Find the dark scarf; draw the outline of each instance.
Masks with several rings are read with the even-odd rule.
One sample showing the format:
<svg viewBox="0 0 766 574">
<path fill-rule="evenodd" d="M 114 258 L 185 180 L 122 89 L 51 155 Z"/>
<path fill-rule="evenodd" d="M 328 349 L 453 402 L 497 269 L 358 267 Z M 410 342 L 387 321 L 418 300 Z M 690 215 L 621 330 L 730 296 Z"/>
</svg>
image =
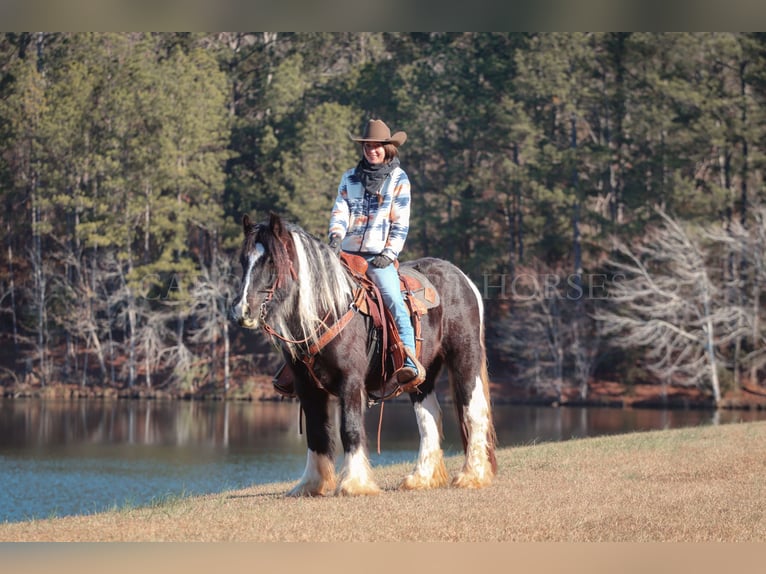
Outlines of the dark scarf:
<svg viewBox="0 0 766 574">
<path fill-rule="evenodd" d="M 394 169 L 400 165 L 399 158 L 395 157 L 390 162 L 375 165 L 371 165 L 366 158 L 362 158 L 356 167 L 355 174 L 359 179 L 367 193 L 374 195 L 378 195 L 383 183 L 389 176 Z"/>
</svg>

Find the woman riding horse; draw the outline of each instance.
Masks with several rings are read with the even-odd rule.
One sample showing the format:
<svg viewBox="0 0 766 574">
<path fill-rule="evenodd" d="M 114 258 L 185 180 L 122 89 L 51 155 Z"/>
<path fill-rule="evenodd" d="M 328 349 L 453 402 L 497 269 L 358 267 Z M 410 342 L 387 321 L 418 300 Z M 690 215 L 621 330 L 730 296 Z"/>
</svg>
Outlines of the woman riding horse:
<svg viewBox="0 0 766 574">
<path fill-rule="evenodd" d="M 396 261 L 408 236 L 410 209 L 410 182 L 399 164 L 398 149 L 406 139 L 405 132 L 392 133 L 382 120 L 370 120 L 362 137 L 351 137 L 363 145 L 363 156 L 356 167 L 344 172 L 329 222 L 329 246 L 272 213 L 269 222 L 254 224 L 247 215 L 243 219 L 244 238 L 240 258 L 243 270 L 241 287 L 230 314 L 242 327 L 263 329 L 282 350 L 288 377 L 274 381 L 278 390 L 297 395 L 305 415 L 308 452 L 304 474 L 289 495 L 370 494 L 380 492 L 369 467 L 364 420 L 368 400 L 390 380 L 409 392 L 421 436 L 416 466 L 400 485 L 407 489 L 435 488 L 449 483 L 442 450 L 442 413 L 434 390 L 441 368 L 446 365 L 466 459 L 452 483 L 457 487 L 474 488 L 489 485 L 496 471 L 494 428 L 491 415 L 484 335 L 483 301 L 476 287 L 457 267 L 441 259 L 425 258 L 402 264 L 400 270 L 413 270 L 428 279 L 438 294 L 439 303 L 419 319 L 418 361 L 414 331 L 400 288 Z M 380 366 L 387 347 L 375 343 L 374 329 L 357 304 L 363 289 L 356 275 L 340 263 L 340 249 L 366 258 L 367 272 L 393 316 L 406 353 L 399 369 L 387 380 Z M 335 407 L 340 408 L 340 435 L 345 456 L 338 481 L 335 476 L 333 427 Z"/>
<path fill-rule="evenodd" d="M 392 375 L 399 387 L 412 393 L 425 379 L 425 369 L 418 360 L 415 351 L 415 336 L 409 313 L 401 292 L 396 262 L 404 246 L 409 228 L 411 198 L 409 178 L 400 165 L 398 148 L 408 139 L 405 131 L 399 131 L 391 135 L 390 129 L 381 119 L 370 119 L 362 136 L 350 138 L 362 145 L 362 156 L 356 167 L 348 170 L 341 177 L 329 224 L 329 244 L 337 252 L 342 251 L 362 256 L 368 263 L 366 274 L 377 286 L 384 303 L 392 314 L 405 354 L 404 364 Z M 274 379 L 274 387 L 283 394 L 293 395 L 294 387 L 290 371 L 283 366 Z"/>
</svg>

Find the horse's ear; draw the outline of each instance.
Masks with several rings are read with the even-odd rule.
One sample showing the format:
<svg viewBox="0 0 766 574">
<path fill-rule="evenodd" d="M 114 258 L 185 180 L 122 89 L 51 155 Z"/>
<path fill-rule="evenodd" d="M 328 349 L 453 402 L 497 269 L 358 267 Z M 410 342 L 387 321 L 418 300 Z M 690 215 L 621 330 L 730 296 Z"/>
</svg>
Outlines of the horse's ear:
<svg viewBox="0 0 766 574">
<path fill-rule="evenodd" d="M 250 218 L 249 215 L 245 214 L 242 219 L 243 229 L 246 235 L 249 232 L 252 227 L 252 223 Z"/>
<path fill-rule="evenodd" d="M 270 219 L 269 226 L 271 231 L 274 236 L 279 237 L 283 236 L 284 230 L 284 225 L 280 216 L 274 212 L 270 212 Z"/>
<path fill-rule="evenodd" d="M 298 278 L 292 263 L 294 256 L 294 247 L 289 236 L 289 232 L 278 214 L 271 211 L 269 225 L 270 232 L 275 241 L 274 249 L 270 252 L 276 266 L 279 277 L 274 286 L 279 286 L 288 273 L 294 279 Z"/>
</svg>

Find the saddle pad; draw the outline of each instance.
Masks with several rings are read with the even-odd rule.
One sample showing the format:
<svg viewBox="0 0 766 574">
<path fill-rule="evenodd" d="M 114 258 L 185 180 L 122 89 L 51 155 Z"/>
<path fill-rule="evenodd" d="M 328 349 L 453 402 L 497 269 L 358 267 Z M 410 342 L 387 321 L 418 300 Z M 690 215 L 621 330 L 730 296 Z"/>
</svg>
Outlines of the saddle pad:
<svg viewBox="0 0 766 574">
<path fill-rule="evenodd" d="M 403 265 L 399 267 L 399 274 L 405 276 L 408 280 L 406 285 L 410 287 L 412 296 L 420 302 L 425 310 L 440 306 L 440 298 L 437 290 L 427 277 L 410 266 Z M 403 292 L 408 293 L 407 288 L 402 279 L 403 287 Z"/>
</svg>

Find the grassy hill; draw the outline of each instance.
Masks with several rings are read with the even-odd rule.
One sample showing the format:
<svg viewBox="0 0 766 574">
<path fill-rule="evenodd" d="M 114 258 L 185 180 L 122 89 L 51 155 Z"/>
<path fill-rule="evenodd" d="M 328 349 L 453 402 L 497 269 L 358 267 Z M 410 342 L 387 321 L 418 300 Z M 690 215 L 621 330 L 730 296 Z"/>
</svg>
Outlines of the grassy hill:
<svg viewBox="0 0 766 574">
<path fill-rule="evenodd" d="M 514 541 L 594 542 L 599 541 L 645 542 L 766 541 L 766 422 L 697 427 L 594 438 L 502 449 L 498 453 L 499 473 L 493 485 L 483 490 L 469 491 L 450 488 L 418 492 L 399 492 L 396 485 L 411 468 L 405 464 L 373 469 L 384 493 L 376 497 L 299 499 L 284 498 L 289 483 L 269 484 L 211 495 L 160 500 L 146 507 L 122 507 L 102 514 L 0 524 L 0 541 L 208 541 L 399 542 L 403 541 L 462 542 Z M 447 467 L 453 474 L 461 464 L 460 456 L 447 459 Z"/>
</svg>

